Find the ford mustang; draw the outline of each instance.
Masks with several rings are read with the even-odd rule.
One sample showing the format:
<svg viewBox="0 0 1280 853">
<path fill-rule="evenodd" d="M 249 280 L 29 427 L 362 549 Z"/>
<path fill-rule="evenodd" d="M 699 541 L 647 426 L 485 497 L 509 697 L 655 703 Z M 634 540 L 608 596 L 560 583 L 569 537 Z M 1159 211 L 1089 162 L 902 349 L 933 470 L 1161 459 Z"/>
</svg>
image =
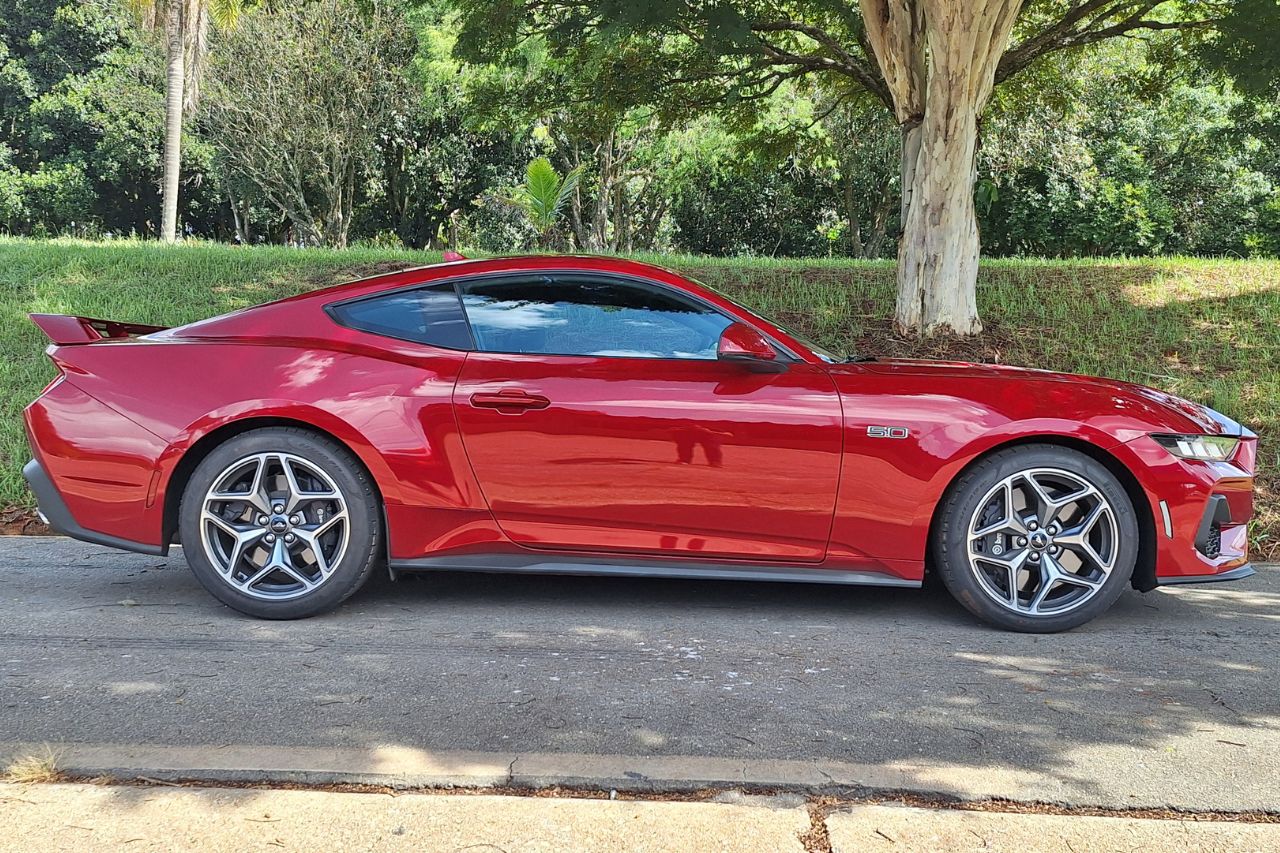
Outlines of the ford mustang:
<svg viewBox="0 0 1280 853">
<path fill-rule="evenodd" d="M 218 600 L 249 615 L 279 620 L 331 610 L 358 590 L 374 570 L 524 572 L 920 586 L 930 572 L 974 615 L 1005 629 L 1047 633 L 1076 627 L 1106 610 L 1126 588 L 1245 578 L 1256 436 L 1210 408 L 1130 383 L 1003 366 L 838 356 L 671 271 L 633 261 L 596 257 L 538 256 L 449 262 L 363 279 L 171 329 L 57 314 L 31 316 L 48 337 L 57 377 L 24 412 L 32 454 L 26 477 L 51 528 L 86 541 L 160 556 L 177 542 L 196 577 Z"/>
</svg>

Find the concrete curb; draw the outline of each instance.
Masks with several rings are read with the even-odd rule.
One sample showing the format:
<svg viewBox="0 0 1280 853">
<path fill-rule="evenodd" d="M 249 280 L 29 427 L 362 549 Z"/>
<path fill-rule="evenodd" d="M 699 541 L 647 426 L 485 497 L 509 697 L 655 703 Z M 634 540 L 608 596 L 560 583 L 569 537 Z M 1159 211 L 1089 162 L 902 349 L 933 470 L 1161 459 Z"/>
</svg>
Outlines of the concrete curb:
<svg viewBox="0 0 1280 853">
<path fill-rule="evenodd" d="M 963 801 L 994 798 L 1023 799 L 1028 788 L 1043 792 L 1045 780 L 1038 775 L 1004 768 L 951 767 L 934 765 L 869 765 L 828 761 L 756 760 L 687 756 L 598 755 L 571 753 L 500 753 L 429 751 L 397 746 L 337 749 L 235 745 L 219 747 L 105 744 L 49 744 L 0 742 L 0 767 L 19 757 L 54 753 L 58 769 L 77 777 L 106 776 L 123 780 L 141 777 L 214 783 L 287 782 L 306 784 L 366 784 L 401 789 L 434 787 L 481 788 L 504 787 L 530 788 L 565 787 L 644 792 L 696 790 L 706 788 L 740 788 L 806 792 L 855 791 L 912 792 Z"/>
</svg>

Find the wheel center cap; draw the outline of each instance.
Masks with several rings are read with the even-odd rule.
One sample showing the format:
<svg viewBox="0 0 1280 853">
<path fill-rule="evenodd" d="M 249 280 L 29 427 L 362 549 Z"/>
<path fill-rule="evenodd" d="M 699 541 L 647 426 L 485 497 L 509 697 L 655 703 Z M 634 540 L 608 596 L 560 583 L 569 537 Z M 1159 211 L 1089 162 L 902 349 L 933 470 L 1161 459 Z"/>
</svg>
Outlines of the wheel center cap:
<svg viewBox="0 0 1280 853">
<path fill-rule="evenodd" d="M 278 533 L 286 531 L 289 526 L 288 521 L 284 517 L 276 516 L 271 520 L 270 525 L 271 530 Z"/>
<path fill-rule="evenodd" d="M 1029 536 L 1029 542 L 1032 547 L 1038 550 L 1044 550 L 1050 545 L 1050 537 L 1044 532 L 1038 531 Z"/>
</svg>

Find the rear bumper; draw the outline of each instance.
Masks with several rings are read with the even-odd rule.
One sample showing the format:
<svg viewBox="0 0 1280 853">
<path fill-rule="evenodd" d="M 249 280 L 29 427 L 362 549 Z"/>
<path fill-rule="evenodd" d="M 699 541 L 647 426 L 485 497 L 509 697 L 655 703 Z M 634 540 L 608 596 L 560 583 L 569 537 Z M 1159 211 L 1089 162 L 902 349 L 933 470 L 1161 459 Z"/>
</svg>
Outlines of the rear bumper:
<svg viewBox="0 0 1280 853">
<path fill-rule="evenodd" d="M 56 530 L 82 540 L 149 554 L 167 553 L 167 539 L 162 535 L 163 505 L 153 499 L 158 476 L 157 463 L 168 443 L 61 377 L 23 411 L 33 463 L 23 469 L 42 511 Z"/>
<path fill-rule="evenodd" d="M 160 556 L 167 553 L 167 547 L 133 541 L 87 529 L 78 523 L 48 474 L 36 459 L 32 459 L 23 467 L 23 474 L 38 502 L 38 510 L 53 531 L 83 541 L 119 549 Z"/>
</svg>

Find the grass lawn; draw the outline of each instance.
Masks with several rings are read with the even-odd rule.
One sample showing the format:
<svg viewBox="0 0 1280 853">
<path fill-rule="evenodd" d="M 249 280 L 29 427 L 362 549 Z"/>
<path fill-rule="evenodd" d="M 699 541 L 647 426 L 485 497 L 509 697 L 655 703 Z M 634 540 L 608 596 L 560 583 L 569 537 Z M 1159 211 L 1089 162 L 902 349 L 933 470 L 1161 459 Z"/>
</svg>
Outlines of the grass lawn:
<svg viewBox="0 0 1280 853">
<path fill-rule="evenodd" d="M 1256 557 L 1280 559 L 1280 261 L 1165 259 L 1075 261 L 997 260 L 983 262 L 978 297 L 987 332 L 977 340 L 916 343 L 892 335 L 893 264 L 885 262 L 706 258 L 683 256 L 641 256 L 690 275 L 834 349 L 869 354 L 961 358 L 1101 375 L 1147 384 L 1213 406 L 1256 430 L 1261 437 L 1258 521 L 1253 532 Z M 46 340 L 24 316 L 30 312 L 69 313 L 166 325 L 179 324 L 372 272 L 438 260 L 437 254 L 361 249 L 338 251 L 244 248 L 199 244 L 168 248 L 146 243 L 95 244 L 69 241 L 41 242 L 0 238 L 0 344 L 7 368 L 0 376 L 0 506 L 30 506 L 19 469 L 28 457 L 20 413 L 54 373 L 42 353 Z"/>
</svg>

